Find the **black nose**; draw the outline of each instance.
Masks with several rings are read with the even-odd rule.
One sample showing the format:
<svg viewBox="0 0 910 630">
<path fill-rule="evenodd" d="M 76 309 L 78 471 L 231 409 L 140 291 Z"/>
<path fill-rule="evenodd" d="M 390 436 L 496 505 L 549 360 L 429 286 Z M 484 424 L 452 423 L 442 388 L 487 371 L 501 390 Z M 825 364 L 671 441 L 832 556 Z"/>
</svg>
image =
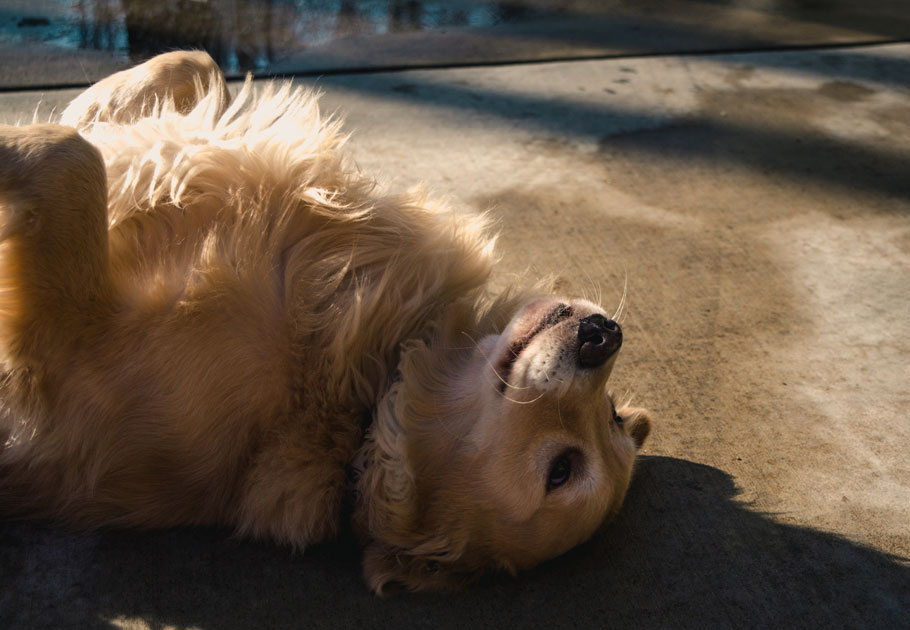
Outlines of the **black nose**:
<svg viewBox="0 0 910 630">
<path fill-rule="evenodd" d="M 580 320 L 578 330 L 579 349 L 578 354 L 580 366 L 584 368 L 594 368 L 602 365 L 619 350 L 622 343 L 622 331 L 619 324 L 599 314 L 593 314 Z"/>
</svg>

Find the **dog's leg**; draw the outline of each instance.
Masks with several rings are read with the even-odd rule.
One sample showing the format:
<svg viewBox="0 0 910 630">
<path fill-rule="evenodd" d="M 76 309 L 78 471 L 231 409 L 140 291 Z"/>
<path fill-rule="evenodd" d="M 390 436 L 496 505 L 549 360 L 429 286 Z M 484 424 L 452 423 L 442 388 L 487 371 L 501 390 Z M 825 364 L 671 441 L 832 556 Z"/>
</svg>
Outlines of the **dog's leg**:
<svg viewBox="0 0 910 630">
<path fill-rule="evenodd" d="M 44 362 L 49 355 L 61 356 L 65 348 L 79 339 L 86 323 L 97 320 L 112 302 L 106 219 L 107 194 L 104 166 L 99 152 L 73 129 L 56 125 L 37 125 L 21 128 L 2 125 L 0 129 L 0 349 L 7 364 Z"/>
<path fill-rule="evenodd" d="M 223 75 L 216 63 L 207 53 L 200 51 L 177 51 L 159 55 L 140 65 L 114 74 L 96 83 L 71 102 L 61 116 L 61 123 L 79 128 L 93 121 L 123 123 L 129 123 L 153 111 L 156 106 L 168 99 L 172 100 L 177 111 L 184 114 L 193 109 L 202 98 L 210 95 L 219 114 L 229 106 L 230 97 Z"/>
</svg>

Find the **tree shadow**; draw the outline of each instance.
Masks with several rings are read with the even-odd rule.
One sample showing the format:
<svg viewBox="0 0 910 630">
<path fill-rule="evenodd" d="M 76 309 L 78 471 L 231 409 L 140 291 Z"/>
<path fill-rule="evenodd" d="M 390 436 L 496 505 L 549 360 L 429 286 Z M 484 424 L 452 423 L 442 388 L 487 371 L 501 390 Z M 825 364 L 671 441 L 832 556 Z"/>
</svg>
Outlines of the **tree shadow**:
<svg viewBox="0 0 910 630">
<path fill-rule="evenodd" d="M 360 579 L 359 554 L 350 539 L 313 548 L 304 557 L 268 544 L 236 540 L 219 530 L 191 529 L 147 533 L 117 532 L 82 537 L 10 522 L 1 525 L 3 567 L 0 625 L 6 628 L 117 627 L 186 628 L 361 627 L 590 627 L 633 624 L 639 627 L 899 627 L 907 621 L 910 571 L 905 561 L 828 533 L 779 523 L 773 515 L 755 513 L 739 501 L 733 478 L 719 469 L 671 457 L 644 457 L 620 516 L 602 529 L 591 542 L 519 578 L 491 577 L 461 593 L 378 597 L 369 594 Z"/>
</svg>

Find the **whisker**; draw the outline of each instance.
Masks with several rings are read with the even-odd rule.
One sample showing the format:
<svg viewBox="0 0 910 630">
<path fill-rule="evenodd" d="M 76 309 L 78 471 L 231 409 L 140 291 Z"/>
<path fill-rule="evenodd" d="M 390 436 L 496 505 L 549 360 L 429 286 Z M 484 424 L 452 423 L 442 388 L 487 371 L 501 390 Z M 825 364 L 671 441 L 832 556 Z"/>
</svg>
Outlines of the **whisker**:
<svg viewBox="0 0 910 630">
<path fill-rule="evenodd" d="M 615 403 L 615 407 L 619 410 L 628 406 L 632 403 L 633 397 L 631 389 L 627 387 L 622 397 L 614 396 L 614 401 L 619 401 Z"/>
<path fill-rule="evenodd" d="M 591 287 L 594 294 L 594 301 L 596 304 L 600 304 L 601 296 L 599 295 L 600 291 L 597 283 L 595 283 L 593 279 L 590 275 L 585 267 L 582 267 L 582 271 L 583 271 L 587 279 L 588 283 Z M 584 299 L 588 300 L 587 291 L 583 288 L 582 293 Z"/>
<path fill-rule="evenodd" d="M 626 303 L 628 292 L 627 293 L 628 285 L 628 279 L 627 274 L 624 278 L 624 282 L 623 289 L 618 307 L 617 317 L 622 317 L 625 311 Z"/>
<path fill-rule="evenodd" d="M 509 383 L 502 378 L 489 358 L 479 347 L 474 339 L 467 332 L 461 331 L 471 341 L 481 354 L 500 382 L 508 388 L 519 390 L 532 389 L 529 387 L 521 387 L 515 386 Z M 507 401 L 516 404 L 523 405 L 532 404 L 538 401 L 544 396 L 545 392 L 541 392 L 538 396 L 528 401 L 522 401 L 513 399 L 508 396 L 497 387 L 491 384 L 496 391 Z"/>
<path fill-rule="evenodd" d="M 473 343 L 475 348 L 480 352 L 488 366 L 490 367 L 493 373 L 502 384 L 506 387 L 518 390 L 531 389 L 528 387 L 520 387 L 512 385 L 501 376 L 493 363 L 487 355 L 480 348 L 476 341 L 466 332 L 462 330 L 462 334 L 466 336 Z M 493 389 L 498 389 L 495 385 Z M 521 401 L 512 401 L 518 403 Z"/>
<path fill-rule="evenodd" d="M 627 271 L 624 276 L 624 282 L 622 295 L 617 309 L 612 318 L 616 322 L 621 323 L 620 320 L 625 314 L 627 303 L 628 275 Z"/>
<path fill-rule="evenodd" d="M 510 398 L 504 394 L 502 394 L 503 398 L 508 401 L 515 404 L 524 405 L 532 404 L 536 402 L 542 398 L 545 394 L 545 392 L 541 392 L 538 396 L 531 400 L 527 401 L 521 401 Z"/>
<path fill-rule="evenodd" d="M 446 351 L 447 350 L 470 350 L 474 348 L 476 348 L 476 343 L 475 345 L 461 346 L 445 346 Z"/>
</svg>

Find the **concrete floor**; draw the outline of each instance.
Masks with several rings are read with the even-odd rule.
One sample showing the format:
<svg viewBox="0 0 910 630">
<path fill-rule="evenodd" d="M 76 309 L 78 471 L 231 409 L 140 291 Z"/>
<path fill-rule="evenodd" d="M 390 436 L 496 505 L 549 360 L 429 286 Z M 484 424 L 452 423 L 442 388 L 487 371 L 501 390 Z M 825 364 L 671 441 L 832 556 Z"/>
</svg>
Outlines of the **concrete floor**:
<svg viewBox="0 0 910 630">
<path fill-rule="evenodd" d="M 324 90 L 324 107 L 345 112 L 359 164 L 382 179 L 405 185 L 421 180 L 469 209 L 492 209 L 501 226 L 502 284 L 514 273 L 557 273 L 566 292 L 600 295 L 607 306 L 616 304 L 627 281 L 629 303 L 624 350 L 614 373 L 614 388 L 653 410 L 658 420 L 622 513 L 590 543 L 517 579 L 493 578 L 461 594 L 374 598 L 361 583 L 356 550 L 345 542 L 319 547 L 299 556 L 275 546 L 232 539 L 226 532 L 196 529 L 147 533 L 71 534 L 29 523 L 0 522 L 0 628 L 535 627 L 910 627 L 910 177 L 910 44 L 858 48 L 702 56 L 671 56 L 329 77 L 307 82 Z M 0 119 L 29 119 L 41 99 L 44 115 L 73 92 L 0 94 Z"/>
</svg>

